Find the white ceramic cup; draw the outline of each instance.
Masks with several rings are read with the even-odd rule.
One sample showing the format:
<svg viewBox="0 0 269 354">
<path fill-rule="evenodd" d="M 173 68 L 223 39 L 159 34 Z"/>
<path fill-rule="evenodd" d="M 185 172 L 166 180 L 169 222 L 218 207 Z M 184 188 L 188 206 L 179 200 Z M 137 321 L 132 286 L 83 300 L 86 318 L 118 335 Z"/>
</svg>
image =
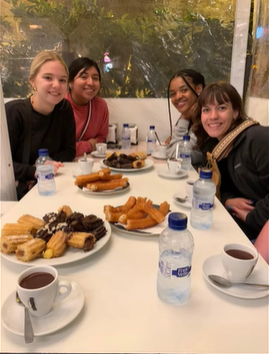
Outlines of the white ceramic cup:
<svg viewBox="0 0 269 354">
<path fill-rule="evenodd" d="M 92 158 L 87 158 L 85 161 L 85 158 L 82 158 L 78 160 L 78 163 L 81 171 L 83 175 L 90 174 L 92 173 L 92 171 L 94 164 L 94 159 Z"/>
<path fill-rule="evenodd" d="M 169 158 L 168 160 L 167 158 L 167 163 L 169 171 L 171 175 L 177 175 L 181 169 L 182 159 Z"/>
<path fill-rule="evenodd" d="M 21 273 L 18 278 L 16 288 L 17 291 L 21 300 L 33 316 L 43 316 L 50 312 L 54 303 L 61 301 L 69 295 L 72 289 L 70 282 L 66 280 L 59 280 L 58 271 L 53 267 L 44 265 L 42 266 L 35 266 L 28 268 Z M 38 288 L 31 288 L 36 286 Z"/>
<path fill-rule="evenodd" d="M 165 158 L 167 157 L 167 145 L 159 145 L 158 152 L 159 150 L 159 156 Z"/>
<path fill-rule="evenodd" d="M 97 143 L 96 146 L 96 150 L 99 156 L 100 155 L 105 155 L 107 150 L 107 144 L 105 143 Z"/>
<path fill-rule="evenodd" d="M 244 282 L 253 271 L 258 260 L 258 252 L 254 246 L 234 243 L 229 243 L 231 244 L 227 244 L 223 247 L 222 254 L 222 263 L 225 270 L 227 279 L 233 282 Z M 245 255 L 247 259 L 243 259 Z"/>
<path fill-rule="evenodd" d="M 185 184 L 185 188 L 189 203 L 190 202 L 192 202 L 193 196 L 193 186 L 195 182 L 195 180 L 187 180 Z"/>
</svg>

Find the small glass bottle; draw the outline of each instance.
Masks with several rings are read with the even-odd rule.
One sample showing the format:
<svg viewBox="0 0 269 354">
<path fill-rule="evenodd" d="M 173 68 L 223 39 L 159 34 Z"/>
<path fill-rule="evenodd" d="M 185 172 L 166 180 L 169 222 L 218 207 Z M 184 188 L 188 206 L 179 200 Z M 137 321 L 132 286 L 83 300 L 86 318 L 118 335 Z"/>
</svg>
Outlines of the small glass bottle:
<svg viewBox="0 0 269 354">
<path fill-rule="evenodd" d="M 194 247 L 194 240 L 192 234 L 187 229 L 187 216 L 182 213 L 175 212 L 169 214 L 168 221 L 168 227 L 162 231 L 159 237 L 159 267 L 157 281 L 157 291 L 160 298 L 168 303 L 177 305 L 186 302 L 190 296 L 191 280 L 191 270 L 192 258 Z"/>
<path fill-rule="evenodd" d="M 156 141 L 155 130 L 155 126 L 153 125 L 151 125 L 147 134 L 146 143 L 147 141 L 147 154 L 151 154 L 155 152 L 156 150 Z"/>
<path fill-rule="evenodd" d="M 193 192 L 192 207 L 190 216 L 190 220 L 191 226 L 197 229 L 203 230 L 204 229 L 208 229 L 211 227 L 213 218 L 213 208 L 215 195 L 216 191 L 216 187 L 214 183 L 211 178 L 212 176 L 212 171 L 203 169 L 201 169 L 199 175 L 199 179 L 194 183 L 193 188 Z"/>
<path fill-rule="evenodd" d="M 125 150 L 129 150 L 131 147 L 131 135 L 129 125 L 128 123 L 124 123 L 123 125 L 122 136 L 122 149 Z"/>
<path fill-rule="evenodd" d="M 53 161 L 49 156 L 48 149 L 39 149 L 38 152 L 39 156 L 35 163 L 37 175 L 38 187 L 38 191 L 40 195 L 47 196 L 55 194 L 56 190 L 56 188 L 54 176 L 54 172 Z"/>
</svg>

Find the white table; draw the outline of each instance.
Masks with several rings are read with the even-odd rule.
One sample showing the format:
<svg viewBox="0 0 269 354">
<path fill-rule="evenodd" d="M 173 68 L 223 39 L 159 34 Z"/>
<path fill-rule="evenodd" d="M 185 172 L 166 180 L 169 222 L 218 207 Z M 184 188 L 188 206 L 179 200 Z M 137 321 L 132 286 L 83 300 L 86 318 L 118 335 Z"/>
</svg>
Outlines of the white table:
<svg viewBox="0 0 269 354">
<path fill-rule="evenodd" d="M 217 199 L 215 204 L 213 226 L 209 231 L 199 231 L 187 226 L 193 234 L 195 241 L 193 261 L 191 296 L 188 302 L 177 307 L 166 304 L 159 299 L 156 290 L 156 280 L 158 264 L 158 237 L 132 236 L 113 231 L 110 241 L 98 252 L 82 261 L 57 267 L 60 275 L 76 281 L 82 286 L 85 293 L 85 305 L 79 316 L 66 327 L 50 335 L 36 338 L 32 344 L 25 345 L 23 338 L 10 333 L 2 327 L 1 348 L 2 352 L 41 352 L 74 353 L 82 352 L 105 353 L 132 353 L 136 352 L 155 353 L 268 353 L 268 297 L 256 300 L 248 300 L 231 297 L 216 290 L 203 278 L 202 269 L 203 262 L 209 257 L 220 253 L 224 244 L 230 242 L 250 243 Z M 40 197 L 36 187 L 8 213 L 1 218 L 1 223 L 14 222 L 23 214 L 27 213 L 40 217 L 50 211 L 55 211 L 64 204 L 70 205 L 73 210 L 88 214 L 93 213 L 103 218 L 103 208 L 104 204 L 119 205 L 125 203 L 130 195 L 147 197 L 157 204 L 165 200 L 169 201 L 171 210 L 184 212 L 189 216 L 190 211 L 177 206 L 173 201 L 172 197 L 175 192 L 181 191 L 184 196 L 186 178 L 178 180 L 161 179 L 157 174 L 157 169 L 165 166 L 162 161 L 154 160 L 155 164 L 152 170 L 128 174 L 131 187 L 128 192 L 114 196 L 85 196 L 75 187 L 72 175 L 74 164 L 67 164 L 56 178 L 57 192 L 53 197 Z M 25 267 L 1 259 L 1 304 L 14 289 L 17 276 Z M 268 271 L 268 266 L 260 256 L 256 271 L 263 270 Z M 196 171 L 190 171 L 189 178 L 197 178 Z M 99 160 L 96 160 L 94 170 L 99 169 Z"/>
</svg>

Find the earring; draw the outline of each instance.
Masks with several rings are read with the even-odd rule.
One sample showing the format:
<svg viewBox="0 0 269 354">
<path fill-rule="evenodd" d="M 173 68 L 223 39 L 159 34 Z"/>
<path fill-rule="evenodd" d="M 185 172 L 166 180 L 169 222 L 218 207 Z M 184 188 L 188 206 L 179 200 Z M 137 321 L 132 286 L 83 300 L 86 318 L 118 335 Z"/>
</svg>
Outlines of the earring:
<svg viewBox="0 0 269 354">
<path fill-rule="evenodd" d="M 33 87 L 33 91 L 37 91 L 36 87 Z"/>
<path fill-rule="evenodd" d="M 69 89 L 72 90 L 73 86 L 71 85 L 70 84 Z"/>
</svg>

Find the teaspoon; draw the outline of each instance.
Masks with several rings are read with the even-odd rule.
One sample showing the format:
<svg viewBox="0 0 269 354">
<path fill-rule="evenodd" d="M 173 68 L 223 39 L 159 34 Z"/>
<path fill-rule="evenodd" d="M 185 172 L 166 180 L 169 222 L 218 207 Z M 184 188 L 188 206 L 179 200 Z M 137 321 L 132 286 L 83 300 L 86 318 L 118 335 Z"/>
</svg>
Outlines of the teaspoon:
<svg viewBox="0 0 269 354">
<path fill-rule="evenodd" d="M 175 200 L 181 203 L 185 203 L 186 202 L 188 197 L 187 196 L 183 198 L 178 197 L 174 197 Z"/>
<path fill-rule="evenodd" d="M 18 292 L 16 292 L 16 301 L 19 305 L 23 306 L 25 310 L 24 319 L 24 333 L 25 343 L 29 343 L 33 342 L 34 338 L 34 335 L 31 320 L 29 310 L 23 303 L 20 298 L 18 294 Z"/>
<path fill-rule="evenodd" d="M 268 284 L 264 284 L 246 283 L 233 283 L 231 282 L 227 279 L 223 277 L 216 275 L 211 274 L 207 276 L 211 279 L 214 284 L 224 288 L 228 288 L 233 286 L 234 285 L 238 284 L 242 284 L 250 286 L 257 286 L 269 288 L 269 286 Z"/>
</svg>

